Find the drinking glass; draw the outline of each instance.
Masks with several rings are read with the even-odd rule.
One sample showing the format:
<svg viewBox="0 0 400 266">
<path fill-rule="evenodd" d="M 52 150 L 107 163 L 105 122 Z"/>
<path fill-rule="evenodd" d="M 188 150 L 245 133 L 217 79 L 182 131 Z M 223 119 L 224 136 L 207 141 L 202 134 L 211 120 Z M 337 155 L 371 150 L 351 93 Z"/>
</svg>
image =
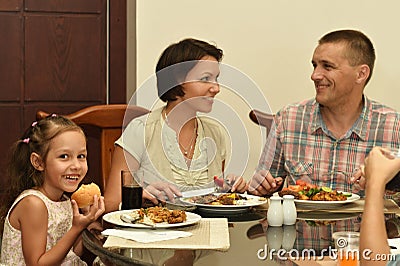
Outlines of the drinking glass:
<svg viewBox="0 0 400 266">
<path fill-rule="evenodd" d="M 337 252 L 338 258 L 338 266 L 354 266 L 358 265 L 359 257 L 359 232 L 343 231 L 339 232 L 335 232 L 332 236 L 335 244 L 335 248 Z"/>
<path fill-rule="evenodd" d="M 142 174 L 141 169 L 133 172 L 131 171 L 121 171 L 121 177 L 122 203 L 121 208 L 122 210 L 139 209 L 142 207 L 142 200 L 143 190 L 142 186 L 138 182 L 138 180 L 143 180 L 138 176 Z"/>
</svg>

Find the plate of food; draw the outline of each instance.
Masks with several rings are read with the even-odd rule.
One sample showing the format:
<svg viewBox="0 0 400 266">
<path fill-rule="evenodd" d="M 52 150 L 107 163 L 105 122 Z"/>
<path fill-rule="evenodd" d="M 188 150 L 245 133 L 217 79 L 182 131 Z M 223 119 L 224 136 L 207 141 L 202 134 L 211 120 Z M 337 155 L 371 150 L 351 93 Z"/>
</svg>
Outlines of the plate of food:
<svg viewBox="0 0 400 266">
<path fill-rule="evenodd" d="M 307 183 L 301 180 L 297 180 L 296 185 L 290 185 L 286 188 L 283 188 L 279 193 L 280 196 L 287 195 L 292 195 L 296 198 L 294 200 L 297 207 L 311 209 L 334 209 L 344 205 L 358 200 L 360 197 L 359 195 L 354 193 L 335 190 L 328 187 L 321 187 Z"/>
<path fill-rule="evenodd" d="M 235 193 L 211 193 L 209 194 L 185 198 L 182 198 L 181 201 L 195 205 L 196 205 L 199 210 L 203 210 L 230 212 L 241 212 L 244 210 L 267 203 L 267 198 L 252 195 Z"/>
<path fill-rule="evenodd" d="M 116 211 L 108 213 L 103 216 L 103 220 L 112 224 L 125 227 L 142 228 L 149 228 L 153 229 L 162 228 L 169 228 L 186 226 L 194 224 L 200 221 L 201 217 L 200 215 L 182 210 L 171 210 L 165 207 L 157 207 L 141 208 L 142 209 L 124 210 Z"/>
</svg>

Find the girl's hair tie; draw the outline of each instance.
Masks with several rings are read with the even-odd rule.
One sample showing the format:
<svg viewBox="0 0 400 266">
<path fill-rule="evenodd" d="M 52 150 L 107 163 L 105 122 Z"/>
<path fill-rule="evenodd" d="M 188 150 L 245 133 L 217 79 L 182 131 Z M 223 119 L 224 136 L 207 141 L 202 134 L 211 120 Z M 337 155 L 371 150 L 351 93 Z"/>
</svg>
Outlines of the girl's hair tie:
<svg viewBox="0 0 400 266">
<path fill-rule="evenodd" d="M 22 140 L 24 143 L 29 144 L 30 138 L 26 138 Z"/>
<path fill-rule="evenodd" d="M 32 127 L 35 127 L 36 126 L 38 122 L 36 121 L 35 120 L 32 124 Z"/>
</svg>

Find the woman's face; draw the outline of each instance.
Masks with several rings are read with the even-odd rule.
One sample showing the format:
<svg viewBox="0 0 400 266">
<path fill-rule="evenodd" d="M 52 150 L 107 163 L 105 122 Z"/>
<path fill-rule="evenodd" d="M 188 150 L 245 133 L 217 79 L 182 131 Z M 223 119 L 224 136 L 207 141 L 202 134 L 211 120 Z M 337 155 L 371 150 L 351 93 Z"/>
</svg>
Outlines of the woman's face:
<svg viewBox="0 0 400 266">
<path fill-rule="evenodd" d="M 180 101 L 185 103 L 186 106 L 200 112 L 207 113 L 211 111 L 215 95 L 216 96 L 220 91 L 220 88 L 217 80 L 220 73 L 219 63 L 214 57 L 210 56 L 205 56 L 189 71 L 185 79 L 185 83 L 181 85 L 182 89 L 185 94 L 183 97 L 179 97 Z"/>
</svg>

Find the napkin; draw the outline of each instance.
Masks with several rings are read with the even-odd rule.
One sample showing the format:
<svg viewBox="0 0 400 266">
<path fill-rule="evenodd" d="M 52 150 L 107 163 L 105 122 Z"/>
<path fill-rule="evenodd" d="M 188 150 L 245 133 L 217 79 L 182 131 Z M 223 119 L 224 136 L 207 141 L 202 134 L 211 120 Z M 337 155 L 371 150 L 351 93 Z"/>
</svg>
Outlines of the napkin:
<svg viewBox="0 0 400 266">
<path fill-rule="evenodd" d="M 192 236 L 192 232 L 187 232 L 175 230 L 163 230 L 159 229 L 155 230 L 149 230 L 131 229 L 125 228 L 127 229 L 107 229 L 102 232 L 103 235 L 108 236 L 114 236 L 132 240 L 143 243 L 148 243 L 167 240 Z"/>
<path fill-rule="evenodd" d="M 392 254 L 400 254 L 400 238 L 394 238 L 392 239 L 388 239 L 388 243 L 391 248 L 391 250 L 390 250 Z"/>
</svg>

